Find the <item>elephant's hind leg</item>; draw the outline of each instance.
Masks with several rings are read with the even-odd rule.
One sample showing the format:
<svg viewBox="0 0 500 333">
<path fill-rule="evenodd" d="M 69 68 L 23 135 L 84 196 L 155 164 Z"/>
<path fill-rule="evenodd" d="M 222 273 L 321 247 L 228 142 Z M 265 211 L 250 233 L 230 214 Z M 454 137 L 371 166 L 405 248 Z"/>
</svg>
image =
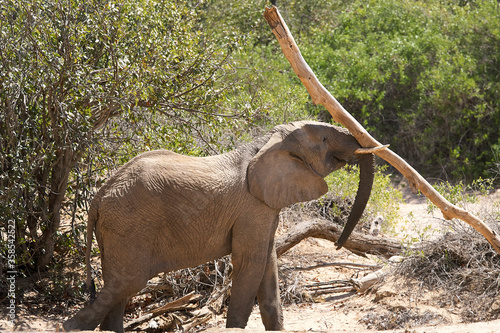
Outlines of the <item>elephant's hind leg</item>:
<svg viewBox="0 0 500 333">
<path fill-rule="evenodd" d="M 112 283 L 108 282 L 98 294 L 94 302 L 87 305 L 74 316 L 63 324 L 63 328 L 67 331 L 76 330 L 93 330 L 101 323 L 101 329 L 111 330 L 117 332 L 123 332 L 123 317 L 124 309 L 129 297 L 142 289 L 147 284 L 147 279 L 132 279 L 135 283 L 124 283 L 125 278 L 120 281 L 113 279 Z"/>
<path fill-rule="evenodd" d="M 115 298 L 111 288 L 104 286 L 93 303 L 88 304 L 71 318 L 64 323 L 63 327 L 65 331 L 82 330 L 93 330 L 100 324 L 111 309 L 116 305 L 117 299 Z"/>
<path fill-rule="evenodd" d="M 100 326 L 101 330 L 105 331 L 124 332 L 124 328 L 123 321 L 125 307 L 128 302 L 128 297 L 117 303 L 108 313 L 102 322 Z"/>
</svg>

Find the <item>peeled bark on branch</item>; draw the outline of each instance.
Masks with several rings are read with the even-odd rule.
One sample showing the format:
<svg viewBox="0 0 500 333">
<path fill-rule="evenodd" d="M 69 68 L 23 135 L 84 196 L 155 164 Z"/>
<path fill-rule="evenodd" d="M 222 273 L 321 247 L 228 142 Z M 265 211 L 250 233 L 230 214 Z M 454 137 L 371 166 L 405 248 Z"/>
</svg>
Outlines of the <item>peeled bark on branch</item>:
<svg viewBox="0 0 500 333">
<path fill-rule="evenodd" d="M 298 224 L 287 233 L 281 236 L 276 239 L 276 252 L 278 257 L 296 245 L 305 238 L 311 237 L 320 238 L 336 242 L 342 233 L 341 227 L 327 220 L 315 219 L 316 220 L 305 221 Z M 402 253 L 403 248 L 400 242 L 394 239 L 383 237 L 375 237 L 355 232 L 354 231 L 343 247 L 358 255 L 373 254 L 389 258 Z"/>
<path fill-rule="evenodd" d="M 361 294 L 364 293 L 375 284 L 380 283 L 391 273 L 391 268 L 383 268 L 379 270 L 371 273 L 360 279 L 350 279 L 353 285 L 357 292 Z"/>
<path fill-rule="evenodd" d="M 308 91 L 314 104 L 322 104 L 329 112 L 335 121 L 345 126 L 354 136 L 363 148 L 381 147 L 383 145 L 372 137 L 351 114 L 346 111 L 343 107 L 326 89 L 319 81 L 303 58 L 287 26 L 276 7 L 272 6 L 265 9 L 264 16 L 278 40 L 284 54 L 297 75 Z M 445 219 L 457 218 L 467 223 L 483 235 L 495 250 L 500 254 L 500 239 L 497 233 L 486 225 L 476 216 L 450 203 L 440 194 L 417 172 L 405 161 L 389 149 L 381 149 L 373 152 L 392 165 L 406 177 L 414 193 L 420 191 L 440 209 Z"/>
</svg>

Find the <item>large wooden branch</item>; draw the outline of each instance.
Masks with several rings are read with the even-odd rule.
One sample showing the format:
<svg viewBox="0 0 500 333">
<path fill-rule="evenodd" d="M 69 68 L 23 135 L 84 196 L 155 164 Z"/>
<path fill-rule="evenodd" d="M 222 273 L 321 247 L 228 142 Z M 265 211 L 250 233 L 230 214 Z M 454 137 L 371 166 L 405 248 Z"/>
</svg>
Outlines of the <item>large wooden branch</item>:
<svg viewBox="0 0 500 333">
<path fill-rule="evenodd" d="M 342 232 L 341 227 L 327 220 L 317 219 L 300 222 L 285 234 L 276 239 L 276 252 L 278 257 L 305 239 L 310 237 L 326 239 L 336 243 Z M 346 242 L 343 247 L 358 255 L 373 254 L 389 258 L 396 255 L 400 255 L 404 248 L 398 240 L 386 237 L 374 237 L 369 235 L 365 235 L 354 231 L 351 236 Z"/>
<path fill-rule="evenodd" d="M 335 121 L 346 127 L 355 137 L 362 147 L 370 148 L 383 146 L 372 137 L 351 114 L 346 111 L 343 107 L 325 88 L 319 81 L 309 66 L 303 58 L 287 26 L 276 7 L 272 6 L 265 9 L 264 17 L 270 26 L 280 45 L 285 56 L 290 63 L 293 69 L 308 91 L 314 104 L 322 104 L 330 113 Z M 373 152 L 378 156 L 390 163 L 407 178 L 413 191 L 419 190 L 440 209 L 445 219 L 459 218 L 470 225 L 485 237 L 495 250 L 500 254 L 500 239 L 496 232 L 483 223 L 478 217 L 450 203 L 429 184 L 425 179 L 400 157 L 389 149 L 380 149 Z"/>
</svg>

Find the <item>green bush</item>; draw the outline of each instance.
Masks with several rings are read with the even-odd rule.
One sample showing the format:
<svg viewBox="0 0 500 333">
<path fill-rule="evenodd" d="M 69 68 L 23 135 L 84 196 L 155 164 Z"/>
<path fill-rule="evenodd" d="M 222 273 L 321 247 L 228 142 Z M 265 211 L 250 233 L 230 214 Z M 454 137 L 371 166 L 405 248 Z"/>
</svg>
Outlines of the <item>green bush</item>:
<svg viewBox="0 0 500 333">
<path fill-rule="evenodd" d="M 371 195 L 364 213 L 363 217 L 360 222 L 361 225 L 368 220 L 371 220 L 380 215 L 384 218 L 382 225 L 382 230 L 387 233 L 394 232 L 394 227 L 399 221 L 399 205 L 402 201 L 402 195 L 400 191 L 392 187 L 390 176 L 387 172 L 387 167 L 377 167 L 374 179 Z M 340 169 L 330 174 L 326 179 L 330 192 L 344 200 L 348 198 L 353 203 L 357 191 L 359 180 L 359 168 L 355 165 Z M 337 207 L 333 206 L 334 215 L 338 215 L 338 212 L 334 212 Z"/>
<path fill-rule="evenodd" d="M 465 184 L 461 181 L 455 184 L 452 184 L 447 181 L 434 184 L 433 186 L 447 201 L 464 209 L 467 209 L 467 205 L 477 203 L 479 195 L 485 195 L 489 194 L 491 189 L 493 189 L 493 179 L 484 179 L 480 178 L 475 180 L 469 184 Z M 431 201 L 427 199 L 428 208 L 427 209 L 429 213 L 438 208 Z"/>
<path fill-rule="evenodd" d="M 17 264 L 20 268 L 43 269 L 51 262 L 61 223 L 61 215 L 64 211 L 81 209 L 80 196 L 91 191 L 92 172 L 103 171 L 103 163 L 127 160 L 142 149 L 157 148 L 161 144 L 185 152 L 209 154 L 206 147 L 216 145 L 233 118 L 245 115 L 229 115 L 219 108 L 225 95 L 224 74 L 231 69 L 226 60 L 238 42 L 235 38 L 213 39 L 203 31 L 196 7 L 177 1 L 99 1 L 22 0 L 1 2 L 0 9 L 0 96 L 2 110 L 0 117 L 0 215 L 5 219 L 16 223 Z M 200 150 L 192 148 L 202 142 Z M 0 249 L 6 244 L 2 237 Z M 88 163 L 82 166 L 82 158 Z M 122 117 L 109 123 L 115 117 Z M 203 130 L 210 134 L 203 136 Z"/>
<path fill-rule="evenodd" d="M 480 176 L 488 176 L 487 172 L 492 165 L 493 156 L 491 147 L 498 144 L 500 137 L 500 112 L 498 112 L 500 83 L 497 76 L 500 65 L 500 10 L 497 1 L 484 1 L 461 4 L 455 2 L 392 0 L 356 1 L 338 16 L 335 23 L 329 30 L 322 27 L 315 31 L 313 43 L 301 46 L 306 58 L 323 83 L 356 118 L 381 142 L 390 143 L 393 149 L 427 175 L 471 180 Z"/>
<path fill-rule="evenodd" d="M 497 1 L 468 2 L 464 1 L 412 1 L 408 0 L 356 1 L 333 1 L 315 0 L 310 2 L 290 1 L 279 3 L 278 7 L 297 42 L 305 58 L 326 88 L 381 142 L 386 143 L 425 176 L 456 180 L 464 179 L 469 182 L 478 177 L 490 177 L 499 169 L 494 148 L 500 144 L 500 115 L 498 111 L 500 82 L 497 78 L 500 65 L 500 11 Z M 210 28 L 214 31 L 230 31 L 230 35 L 245 35 L 233 58 L 234 77 L 244 78 L 228 95 L 227 106 L 249 110 L 254 121 L 267 128 L 280 122 L 315 117 L 328 121 L 324 108 L 313 106 L 310 98 L 283 55 L 279 46 L 262 16 L 265 1 L 238 1 L 229 7 L 215 1 L 207 3 L 207 17 L 212 17 Z"/>
</svg>

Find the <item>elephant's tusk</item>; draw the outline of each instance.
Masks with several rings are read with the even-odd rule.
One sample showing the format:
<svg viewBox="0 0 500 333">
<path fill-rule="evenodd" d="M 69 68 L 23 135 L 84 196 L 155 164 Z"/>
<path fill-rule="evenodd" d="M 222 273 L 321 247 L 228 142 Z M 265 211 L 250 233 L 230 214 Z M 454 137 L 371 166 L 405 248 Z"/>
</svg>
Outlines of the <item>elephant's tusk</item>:
<svg viewBox="0 0 500 333">
<path fill-rule="evenodd" d="M 356 154 L 365 154 L 374 153 L 380 150 L 382 150 L 387 148 L 390 146 L 389 144 L 381 146 L 368 148 L 359 148 L 353 153 Z"/>
</svg>

